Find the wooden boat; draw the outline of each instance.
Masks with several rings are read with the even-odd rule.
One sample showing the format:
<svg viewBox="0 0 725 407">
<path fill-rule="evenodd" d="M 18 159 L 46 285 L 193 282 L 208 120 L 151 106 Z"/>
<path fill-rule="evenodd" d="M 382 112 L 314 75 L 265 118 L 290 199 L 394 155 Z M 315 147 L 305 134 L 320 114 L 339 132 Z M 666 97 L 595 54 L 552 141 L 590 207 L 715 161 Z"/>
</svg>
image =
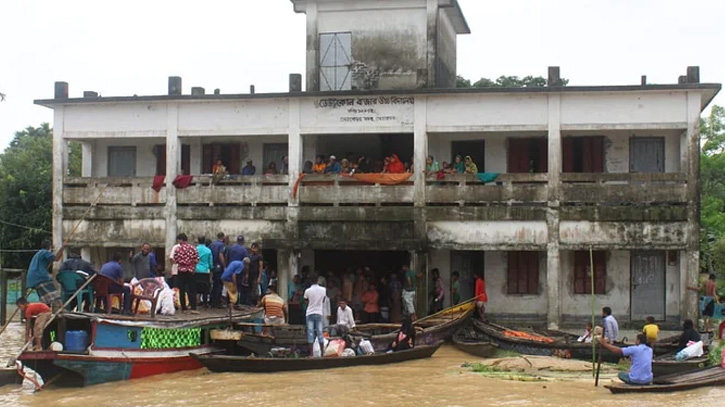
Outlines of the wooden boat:
<svg viewBox="0 0 725 407">
<path fill-rule="evenodd" d="M 662 392 L 673 392 L 693 389 L 701 387 L 725 385 L 725 370 L 720 366 L 716 366 L 697 370 L 687 373 L 670 375 L 658 378 L 655 378 L 652 385 L 633 385 L 622 383 L 617 383 L 604 386 L 614 394 L 625 393 Z"/>
<path fill-rule="evenodd" d="M 369 355 L 345 357 L 307 358 L 263 358 L 209 354 L 203 355 L 191 353 L 193 357 L 206 368 L 213 372 L 239 372 L 270 373 L 286 371 L 315 370 L 367 365 L 384 365 L 431 357 L 444 342 L 440 341 L 431 345 L 419 345 L 412 349 L 398 352 L 384 353 L 377 353 Z"/>
<path fill-rule="evenodd" d="M 452 338 L 452 341 L 455 347 L 464 352 L 474 356 L 485 358 L 492 357 L 498 348 L 498 345 L 489 341 L 483 341 L 476 338 L 475 335 L 470 335 L 471 330 L 463 327 L 455 332 Z"/>
<path fill-rule="evenodd" d="M 706 367 L 708 363 L 708 358 L 706 354 L 700 357 L 693 358 L 679 361 L 675 360 L 676 353 L 673 352 L 655 357 L 652 362 L 652 370 L 654 378 L 658 377 L 685 373 Z"/>
<path fill-rule="evenodd" d="M 472 320 L 473 326 L 478 333 L 480 340 L 490 341 L 498 345 L 501 349 L 513 351 L 524 354 L 547 356 L 554 356 L 592 361 L 594 348 L 591 343 L 582 343 L 577 341 L 578 336 L 564 332 L 549 330 L 514 330 L 488 322 L 477 320 Z M 673 351 L 677 345 L 669 343 L 674 338 L 668 338 L 657 342 L 653 347 L 655 356 Z M 621 356 L 603 348 L 602 353 L 602 361 L 610 363 L 617 363 Z M 621 343 L 620 346 L 629 346 L 630 344 Z M 598 353 L 600 347 L 596 347 Z"/>
<path fill-rule="evenodd" d="M 295 348 L 300 350 L 303 354 L 307 352 L 307 342 L 305 326 L 294 325 L 271 327 L 268 336 L 253 332 L 253 327 L 243 323 L 237 325 L 237 329 L 242 331 L 241 338 L 235 342 L 238 347 L 256 355 L 267 355 L 274 347 Z M 432 344 L 438 341 L 450 339 L 457 329 L 473 312 L 475 308 L 475 303 L 471 302 L 452 307 L 414 322 L 417 332 L 417 344 Z M 376 352 L 384 351 L 393 340 L 401 325 L 387 323 L 359 324 L 351 334 L 355 336 L 361 336 L 371 341 Z"/>
<path fill-rule="evenodd" d="M 231 322 L 226 310 L 204 310 L 201 315 L 189 316 L 180 314 L 170 317 L 158 315 L 154 318 L 84 313 L 64 313 L 44 329 L 43 348 L 47 349 L 53 340 L 64 344 L 73 331 L 83 331 L 88 337 L 87 347 L 78 351 L 25 351 L 17 358 L 23 365 L 39 373 L 45 385 L 70 386 L 82 386 L 201 368 L 199 363 L 188 352 L 207 354 L 218 350 L 209 339 L 209 331 L 223 327 Z M 231 317 L 232 323 L 261 316 L 261 310 L 251 307 L 234 313 Z"/>
</svg>

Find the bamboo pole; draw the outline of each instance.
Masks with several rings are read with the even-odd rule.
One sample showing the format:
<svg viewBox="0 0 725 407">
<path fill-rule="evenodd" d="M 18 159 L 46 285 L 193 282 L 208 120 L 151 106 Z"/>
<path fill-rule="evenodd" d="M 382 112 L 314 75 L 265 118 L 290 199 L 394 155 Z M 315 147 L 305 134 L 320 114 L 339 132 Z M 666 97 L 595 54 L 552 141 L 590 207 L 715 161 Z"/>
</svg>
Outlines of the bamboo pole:
<svg viewBox="0 0 725 407">
<path fill-rule="evenodd" d="M 591 316 L 592 320 L 591 321 L 592 327 L 591 331 L 592 353 L 592 372 L 593 376 L 595 375 L 596 345 L 594 339 L 595 315 L 595 279 L 594 275 L 595 271 L 594 266 L 593 252 L 593 248 L 590 244 L 590 272 L 591 294 L 591 308 L 592 312 Z"/>
</svg>

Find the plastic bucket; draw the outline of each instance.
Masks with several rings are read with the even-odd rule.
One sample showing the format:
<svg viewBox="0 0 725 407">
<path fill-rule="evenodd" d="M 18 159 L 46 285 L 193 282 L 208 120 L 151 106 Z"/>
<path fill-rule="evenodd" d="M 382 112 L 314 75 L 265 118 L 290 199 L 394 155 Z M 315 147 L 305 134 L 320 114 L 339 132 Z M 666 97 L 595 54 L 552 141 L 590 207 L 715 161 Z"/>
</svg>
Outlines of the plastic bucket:
<svg viewBox="0 0 725 407">
<path fill-rule="evenodd" d="M 88 346 L 88 333 L 85 331 L 67 331 L 65 339 L 65 351 L 78 352 L 85 351 Z"/>
</svg>

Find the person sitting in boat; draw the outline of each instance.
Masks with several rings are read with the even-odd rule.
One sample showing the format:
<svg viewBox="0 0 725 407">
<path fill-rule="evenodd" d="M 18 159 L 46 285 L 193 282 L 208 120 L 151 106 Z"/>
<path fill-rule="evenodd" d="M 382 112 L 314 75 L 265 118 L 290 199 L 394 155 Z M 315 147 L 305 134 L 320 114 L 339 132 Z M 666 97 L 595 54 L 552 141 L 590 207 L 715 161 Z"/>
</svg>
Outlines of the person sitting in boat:
<svg viewBox="0 0 725 407">
<path fill-rule="evenodd" d="M 634 346 L 630 346 L 623 348 L 608 343 L 606 339 L 602 338 L 598 339 L 601 346 L 618 355 L 626 357 L 631 357 L 631 367 L 629 373 L 620 372 L 618 376 L 620 380 L 627 384 L 642 385 L 647 385 L 651 384 L 653 378 L 652 369 L 652 364 L 653 352 L 647 342 L 647 338 L 645 334 L 641 333 L 637 335 Z"/>
<path fill-rule="evenodd" d="M 694 324 L 692 320 L 688 319 L 683 322 L 683 332 L 681 335 L 678 346 L 678 351 L 679 351 L 687 347 L 689 342 L 697 342 L 701 341 L 700 335 L 694 328 Z"/>
<path fill-rule="evenodd" d="M 46 304 L 40 303 L 30 303 L 23 297 L 21 297 L 16 300 L 16 304 L 26 320 L 26 328 L 25 341 L 27 342 L 32 339 L 33 343 L 33 348 L 36 352 L 42 350 L 41 342 L 44 329 L 51 318 L 51 309 Z M 35 317 L 34 325 L 33 322 L 33 317 Z"/>
<path fill-rule="evenodd" d="M 416 332 L 414 327 L 412 321 L 411 315 L 406 315 L 401 326 L 401 327 L 392 343 L 388 346 L 388 352 L 394 352 L 406 350 L 413 348 L 415 344 L 415 340 Z"/>
<path fill-rule="evenodd" d="M 643 328 L 643 332 L 647 337 L 647 339 L 650 344 L 654 344 L 657 340 L 659 331 L 659 327 L 655 324 L 655 320 L 653 316 L 647 316 L 646 319 L 646 323 Z"/>
<path fill-rule="evenodd" d="M 283 298 L 276 294 L 276 286 L 272 285 L 267 288 L 266 294 L 259 302 L 258 307 L 263 307 L 265 312 L 264 317 L 264 321 L 265 325 L 283 325 L 287 323 L 288 313 L 287 306 Z M 268 328 L 266 326 L 263 333 L 267 334 Z"/>
<path fill-rule="evenodd" d="M 584 334 L 580 336 L 577 340 L 579 342 L 587 343 L 591 343 L 592 341 L 592 324 L 591 322 L 587 322 L 586 327 Z"/>
<path fill-rule="evenodd" d="M 352 309 L 348 306 L 346 300 L 341 298 L 338 302 L 337 317 L 337 323 L 328 327 L 330 336 L 339 336 L 341 337 L 345 335 L 356 326 Z"/>
</svg>

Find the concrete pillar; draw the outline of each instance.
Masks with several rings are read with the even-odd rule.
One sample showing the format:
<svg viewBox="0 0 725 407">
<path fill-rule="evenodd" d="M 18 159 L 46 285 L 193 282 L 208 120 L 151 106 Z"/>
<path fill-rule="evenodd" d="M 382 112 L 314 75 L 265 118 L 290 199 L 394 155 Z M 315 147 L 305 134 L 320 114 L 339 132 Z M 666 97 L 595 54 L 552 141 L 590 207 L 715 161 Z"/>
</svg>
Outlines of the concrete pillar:
<svg viewBox="0 0 725 407">
<path fill-rule="evenodd" d="M 438 58 L 437 54 L 439 11 L 439 0 L 427 0 L 427 48 L 427 62 L 426 66 L 427 72 L 427 82 L 424 87 L 432 88 L 436 87 L 436 71 Z M 418 87 L 423 84 L 418 83 Z"/>
<path fill-rule="evenodd" d="M 319 36 L 317 22 L 318 13 L 316 2 L 308 2 L 305 9 L 306 17 L 306 30 L 307 34 L 306 47 L 306 71 L 307 75 L 306 86 L 306 91 L 319 91 L 319 59 L 318 55 L 319 51 Z"/>
<path fill-rule="evenodd" d="M 560 201 L 559 197 L 561 182 L 562 162 L 560 120 L 561 96 L 557 94 L 550 94 L 548 102 L 548 184 L 549 192 L 547 206 L 547 291 L 548 302 L 547 315 L 547 324 L 550 329 L 557 329 L 560 322 L 561 309 L 560 292 L 560 284 L 561 268 L 559 244 L 559 220 Z"/>
<path fill-rule="evenodd" d="M 688 217 L 688 229 L 685 255 L 686 255 L 685 285 L 681 287 L 683 300 L 681 304 L 681 318 L 695 320 L 698 316 L 698 302 L 699 292 L 686 287 L 698 287 L 698 275 L 700 271 L 699 256 L 700 228 L 699 224 L 700 190 L 700 137 L 699 133 L 701 105 L 701 95 L 699 91 L 689 91 L 687 95 L 687 120 L 688 124 L 687 131 L 688 150 L 687 183 L 688 207 L 687 211 Z"/>
<path fill-rule="evenodd" d="M 420 251 L 411 250 L 409 251 L 410 261 L 409 267 L 417 273 L 416 296 L 416 313 L 419 318 L 427 315 L 427 294 L 429 291 L 429 281 L 428 268 L 426 254 Z"/>
<path fill-rule="evenodd" d="M 298 74 L 294 73 L 289 75 L 289 87 L 288 89 L 290 93 L 299 92 L 303 91 L 302 90 L 302 78 L 301 74 Z M 252 86 L 249 93 L 253 93 L 254 87 Z"/>
<path fill-rule="evenodd" d="M 300 100 L 296 98 L 291 98 L 289 102 L 289 120 L 288 137 L 289 181 L 290 193 L 300 174 L 302 166 L 303 142 L 300 130 Z M 297 197 L 293 197 L 291 192 L 289 195 L 289 206 L 297 206 L 299 201 Z"/>
<path fill-rule="evenodd" d="M 181 95 L 182 93 L 182 78 L 177 76 L 170 76 L 168 79 L 168 95 L 175 96 Z"/>
<path fill-rule="evenodd" d="M 176 211 L 177 199 L 176 189 L 173 182 L 180 171 L 180 151 L 178 133 L 178 103 L 169 103 L 167 107 L 167 124 L 166 147 L 166 178 L 165 182 L 166 206 L 166 237 L 165 246 L 166 256 L 165 260 L 166 264 L 165 270 L 170 274 L 171 266 L 169 259 L 170 251 L 176 242 L 177 228 L 177 215 Z"/>
<path fill-rule="evenodd" d="M 69 95 L 69 84 L 66 82 L 57 81 L 59 82 L 55 82 L 54 87 L 54 98 L 57 99 L 68 99 Z"/>
<path fill-rule="evenodd" d="M 57 106 L 54 111 L 52 155 L 53 156 L 52 165 L 52 233 L 52 244 L 55 251 L 63 244 L 63 183 L 66 172 L 67 148 L 67 143 L 64 137 L 64 106 Z M 54 263 L 54 269 L 58 269 L 59 263 Z M 95 196 L 91 199 L 95 200 Z"/>
<path fill-rule="evenodd" d="M 297 274 L 299 265 L 298 259 L 293 250 L 287 249 L 278 249 L 277 252 L 278 276 L 279 287 L 278 288 L 278 294 L 287 301 L 289 300 L 288 295 L 288 288 L 292 281 L 293 276 Z"/>
<path fill-rule="evenodd" d="M 414 163 L 415 171 L 413 175 L 414 187 L 414 205 L 417 207 L 425 207 L 426 203 L 425 199 L 426 187 L 425 167 L 426 165 L 425 161 L 427 156 L 428 148 L 427 123 L 427 98 L 423 96 L 415 97 L 414 118 Z"/>
<path fill-rule="evenodd" d="M 82 164 L 81 177 L 93 177 L 93 156 L 94 142 L 81 142 L 82 154 Z"/>
</svg>

